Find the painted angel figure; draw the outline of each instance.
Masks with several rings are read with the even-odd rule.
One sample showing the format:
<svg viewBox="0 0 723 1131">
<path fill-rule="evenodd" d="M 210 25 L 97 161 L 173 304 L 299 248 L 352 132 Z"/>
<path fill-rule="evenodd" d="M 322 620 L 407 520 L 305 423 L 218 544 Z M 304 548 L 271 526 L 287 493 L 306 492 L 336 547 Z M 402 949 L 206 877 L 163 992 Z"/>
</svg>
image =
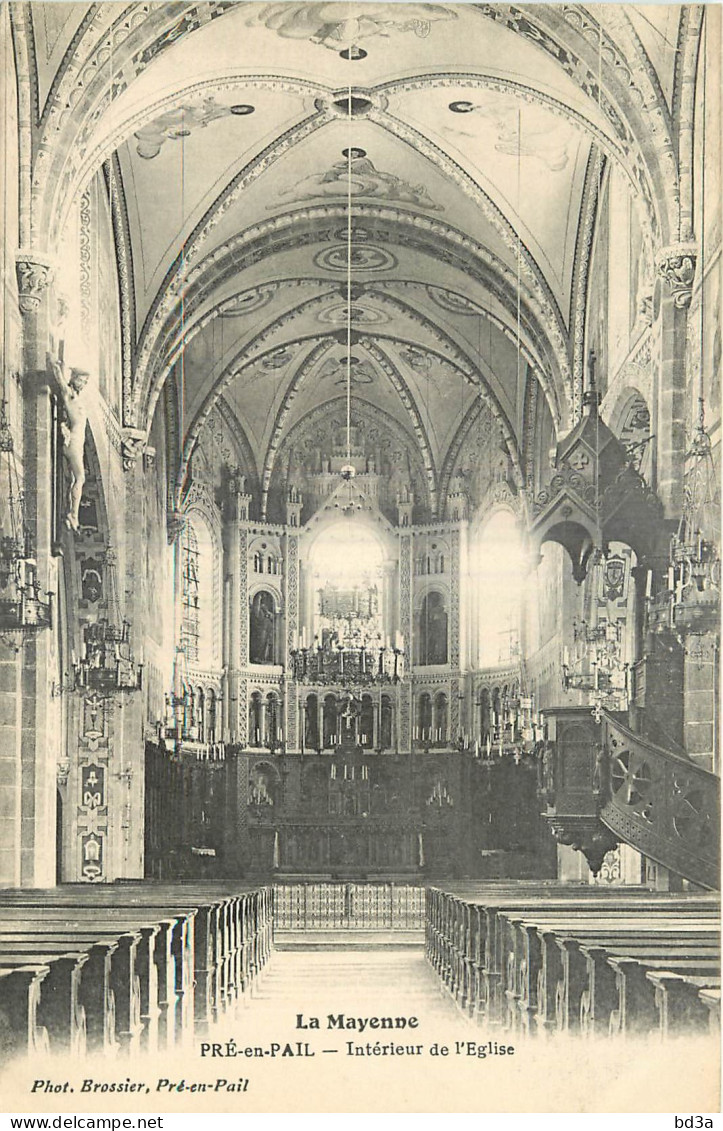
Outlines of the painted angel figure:
<svg viewBox="0 0 723 1131">
<path fill-rule="evenodd" d="M 85 478 L 84 456 L 85 434 L 88 415 L 88 400 L 89 390 L 86 388 L 90 375 L 86 370 L 70 368 L 68 377 L 64 363 L 49 358 L 51 367 L 62 396 L 66 419 L 61 425 L 63 440 L 63 452 L 71 477 L 68 501 L 69 508 L 65 521 L 69 529 L 77 532 L 79 525 L 79 510 Z"/>
<path fill-rule="evenodd" d="M 266 4 L 248 21 L 249 25 L 262 25 L 284 38 L 310 41 L 335 51 L 358 44 L 375 36 L 387 37 L 394 33 L 413 32 L 418 38 L 427 38 L 434 22 L 456 19 L 456 11 L 443 5 L 410 3 L 397 11 L 386 4 L 366 3 L 351 6 L 324 2 L 308 3 L 283 3 Z"/>
</svg>

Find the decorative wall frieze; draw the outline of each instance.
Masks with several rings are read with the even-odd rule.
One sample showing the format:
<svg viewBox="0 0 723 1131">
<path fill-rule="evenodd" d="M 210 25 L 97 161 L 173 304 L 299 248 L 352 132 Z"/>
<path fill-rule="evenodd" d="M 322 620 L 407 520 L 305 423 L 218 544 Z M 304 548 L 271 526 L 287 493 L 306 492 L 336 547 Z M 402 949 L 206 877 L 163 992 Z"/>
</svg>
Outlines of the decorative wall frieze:
<svg viewBox="0 0 723 1131">
<path fill-rule="evenodd" d="M 249 534 L 247 529 L 242 526 L 238 531 L 239 574 L 238 579 L 238 599 L 239 621 L 238 626 L 239 638 L 238 665 L 241 670 L 245 669 L 249 663 L 249 616 L 248 593 L 248 554 Z M 242 725 L 246 728 L 246 721 Z M 238 722 L 241 726 L 241 718 Z"/>
<path fill-rule="evenodd" d="M 40 255 L 36 252 L 19 250 L 16 254 L 16 272 L 18 291 L 18 300 L 21 311 L 28 315 L 35 314 L 39 309 L 44 293 L 53 280 L 54 274 L 50 259 Z"/>
<path fill-rule="evenodd" d="M 93 308 L 92 279 L 92 214 L 90 189 L 86 189 L 80 197 L 78 211 L 79 220 L 78 231 L 79 239 L 78 254 L 79 276 L 80 313 L 80 326 L 82 335 L 86 340 L 90 337 Z"/>
<path fill-rule="evenodd" d="M 675 306 L 680 309 L 686 309 L 690 306 L 697 261 L 697 244 L 690 242 L 681 242 L 659 249 L 655 260 L 656 270 L 668 285 Z"/>
</svg>

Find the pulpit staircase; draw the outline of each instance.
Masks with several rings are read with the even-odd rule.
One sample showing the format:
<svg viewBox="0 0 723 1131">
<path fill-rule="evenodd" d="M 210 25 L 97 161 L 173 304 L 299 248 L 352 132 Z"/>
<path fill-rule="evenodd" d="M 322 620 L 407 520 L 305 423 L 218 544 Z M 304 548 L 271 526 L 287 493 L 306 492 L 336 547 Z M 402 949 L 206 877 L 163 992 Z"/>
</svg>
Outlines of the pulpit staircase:
<svg viewBox="0 0 723 1131">
<path fill-rule="evenodd" d="M 720 887 L 720 779 L 681 753 L 662 748 L 630 730 L 619 717 L 604 711 L 598 723 L 587 707 L 547 710 L 548 740 L 540 764 L 540 793 L 546 808 L 544 813 L 557 840 L 583 851 L 594 873 L 598 872 L 605 854 L 619 842 L 625 842 L 674 875 L 702 888 L 716 890 Z"/>
</svg>

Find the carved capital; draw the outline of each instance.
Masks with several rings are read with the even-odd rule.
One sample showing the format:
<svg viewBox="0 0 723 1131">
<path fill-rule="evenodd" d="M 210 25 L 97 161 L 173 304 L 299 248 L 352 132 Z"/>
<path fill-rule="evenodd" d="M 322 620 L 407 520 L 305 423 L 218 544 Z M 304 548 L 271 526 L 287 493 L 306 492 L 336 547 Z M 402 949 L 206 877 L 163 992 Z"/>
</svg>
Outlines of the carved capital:
<svg viewBox="0 0 723 1131">
<path fill-rule="evenodd" d="M 185 528 L 186 522 L 186 515 L 179 511 L 169 511 L 166 516 L 167 534 L 168 545 L 172 545 L 182 534 Z"/>
<path fill-rule="evenodd" d="M 124 471 L 131 471 L 135 466 L 137 460 L 142 453 L 146 439 L 146 434 L 144 430 L 128 427 L 123 428 L 121 451 Z"/>
<path fill-rule="evenodd" d="M 18 290 L 18 300 L 21 311 L 26 314 L 33 314 L 38 311 L 43 294 L 53 279 L 53 273 L 49 260 L 33 252 L 25 252 L 19 251 L 16 256 L 16 271 Z"/>
<path fill-rule="evenodd" d="M 692 243 L 679 243 L 661 249 L 656 256 L 656 270 L 669 286 L 675 306 L 681 309 L 685 309 L 690 305 L 697 258 L 697 246 Z"/>
</svg>

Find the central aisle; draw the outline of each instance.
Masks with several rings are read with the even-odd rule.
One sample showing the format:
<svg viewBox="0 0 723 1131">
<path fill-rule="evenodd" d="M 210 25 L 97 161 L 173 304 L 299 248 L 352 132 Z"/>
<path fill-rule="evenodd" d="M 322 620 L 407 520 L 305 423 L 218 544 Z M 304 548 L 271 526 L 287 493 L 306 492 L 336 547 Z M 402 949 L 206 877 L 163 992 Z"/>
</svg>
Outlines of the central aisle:
<svg viewBox="0 0 723 1131">
<path fill-rule="evenodd" d="M 465 1018 L 449 998 L 426 961 L 422 948 L 407 947 L 396 949 L 389 946 L 380 949 L 314 949 L 274 950 L 269 963 L 251 994 L 248 1007 L 243 1009 L 244 1019 L 259 1024 L 288 1012 L 320 1017 L 325 1029 L 327 1015 L 343 1013 L 347 1016 L 374 1016 L 390 1014 L 465 1025 Z M 388 1034 L 367 1031 L 363 1036 L 375 1038 Z M 300 1030 L 298 1037 L 310 1035 Z"/>
</svg>

